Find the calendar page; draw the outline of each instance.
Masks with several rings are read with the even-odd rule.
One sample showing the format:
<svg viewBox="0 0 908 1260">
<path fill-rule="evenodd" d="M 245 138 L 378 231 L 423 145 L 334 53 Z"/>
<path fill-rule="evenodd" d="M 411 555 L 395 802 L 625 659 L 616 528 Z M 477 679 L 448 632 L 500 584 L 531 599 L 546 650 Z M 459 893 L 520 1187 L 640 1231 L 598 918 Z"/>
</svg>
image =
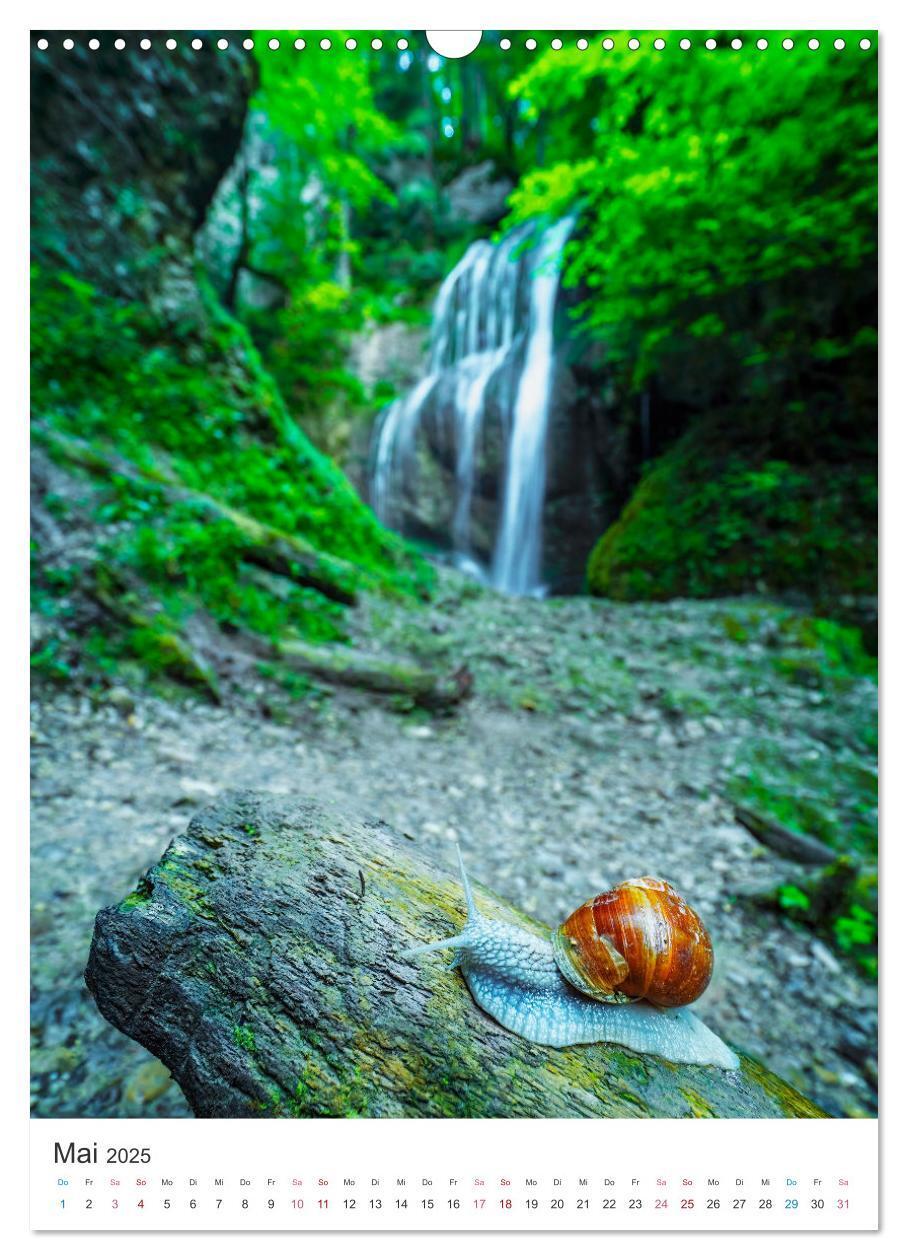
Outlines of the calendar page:
<svg viewBox="0 0 908 1260">
<path fill-rule="evenodd" d="M 38 29 L 31 31 L 31 1223 L 33 1231 L 872 1230 L 877 1228 L 877 31 L 872 29 L 255 29 L 253 12 L 224 29 Z"/>
</svg>

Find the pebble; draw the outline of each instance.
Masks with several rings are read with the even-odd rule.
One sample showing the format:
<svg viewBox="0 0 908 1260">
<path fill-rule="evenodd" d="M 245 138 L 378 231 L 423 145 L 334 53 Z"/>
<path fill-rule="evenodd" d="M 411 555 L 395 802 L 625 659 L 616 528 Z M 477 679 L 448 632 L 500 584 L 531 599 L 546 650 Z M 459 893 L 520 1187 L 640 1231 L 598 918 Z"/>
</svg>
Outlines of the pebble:
<svg viewBox="0 0 908 1260">
<path fill-rule="evenodd" d="M 122 714 L 127 715 L 134 713 L 136 707 L 136 703 L 134 698 L 129 691 L 122 687 L 116 686 L 108 690 L 105 697 L 108 703 Z"/>
<path fill-rule="evenodd" d="M 220 789 L 218 785 L 207 781 L 188 778 L 180 778 L 179 787 L 184 800 L 190 803 L 197 803 L 206 799 L 210 799 L 217 795 Z M 183 801 L 173 801 L 175 805 Z"/>
<path fill-rule="evenodd" d="M 152 1059 L 138 1068 L 124 1083 L 123 1095 L 127 1102 L 148 1104 L 158 1099 L 168 1090 L 175 1087 L 169 1070 L 158 1060 Z"/>
<path fill-rule="evenodd" d="M 811 945 L 811 952 L 815 959 L 834 974 L 841 974 L 842 968 L 840 963 L 831 952 L 821 941 L 814 939 Z"/>
</svg>

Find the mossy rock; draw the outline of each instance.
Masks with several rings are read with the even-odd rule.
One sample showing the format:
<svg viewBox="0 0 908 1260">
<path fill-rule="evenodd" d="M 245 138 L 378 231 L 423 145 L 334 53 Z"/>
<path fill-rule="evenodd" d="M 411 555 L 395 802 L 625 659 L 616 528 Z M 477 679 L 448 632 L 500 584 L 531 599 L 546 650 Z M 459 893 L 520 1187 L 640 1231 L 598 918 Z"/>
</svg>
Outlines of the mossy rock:
<svg viewBox="0 0 908 1260">
<path fill-rule="evenodd" d="M 756 591 L 801 592 L 810 595 L 819 606 L 835 606 L 842 595 L 869 596 L 875 595 L 876 509 L 875 463 L 858 460 L 844 467 L 832 464 L 799 465 L 753 452 L 729 450 L 712 420 L 694 427 L 674 446 L 649 465 L 620 516 L 597 542 L 588 561 L 587 580 L 591 593 L 620 600 L 662 600 L 681 596 L 699 598 Z"/>
</svg>

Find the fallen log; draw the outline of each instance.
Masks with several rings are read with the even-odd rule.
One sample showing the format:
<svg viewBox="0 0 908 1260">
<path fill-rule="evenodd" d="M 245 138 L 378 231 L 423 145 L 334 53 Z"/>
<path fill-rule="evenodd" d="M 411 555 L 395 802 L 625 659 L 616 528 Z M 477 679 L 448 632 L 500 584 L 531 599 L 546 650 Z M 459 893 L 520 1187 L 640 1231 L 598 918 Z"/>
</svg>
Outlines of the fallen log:
<svg viewBox="0 0 908 1260">
<path fill-rule="evenodd" d="M 106 562 L 99 562 L 80 579 L 82 590 L 112 617 L 142 637 L 145 650 L 152 653 L 166 674 L 185 685 L 201 688 L 217 703 L 221 702 L 220 688 L 216 672 L 154 599 L 150 592 L 144 591 L 125 573 Z"/>
<path fill-rule="evenodd" d="M 744 883 L 734 890 L 733 896 L 766 908 L 783 912 L 789 917 L 818 929 L 830 930 L 836 918 L 847 913 L 849 905 L 855 900 L 855 886 L 862 873 L 858 861 L 847 855 L 841 855 L 825 868 L 784 880 L 777 878 Z"/>
<path fill-rule="evenodd" d="M 734 818 L 762 843 L 784 857 L 796 862 L 808 865 L 827 866 L 836 861 L 840 854 L 814 837 L 796 832 L 744 805 L 736 803 L 734 807 Z"/>
<path fill-rule="evenodd" d="M 246 793 L 223 798 L 198 815 L 124 901 L 98 913 L 85 980 L 105 1017 L 160 1058 L 174 1075 L 196 1115 L 205 1117 L 304 1116 L 540 1117 L 821 1116 L 821 1112 L 798 1092 L 746 1056 L 739 1071 L 676 1065 L 606 1044 L 554 1049 L 531 1044 L 501 1027 L 476 1006 L 458 971 L 402 957 L 409 947 L 455 931 L 464 921 L 463 893 L 455 876 L 435 870 L 412 845 L 379 820 L 361 821 L 311 800 Z M 480 910 L 546 935 L 545 927 L 480 887 L 476 891 Z"/>
<path fill-rule="evenodd" d="M 332 683 L 366 689 L 380 693 L 406 696 L 425 708 L 435 710 L 447 708 L 469 696 L 472 685 L 472 675 L 464 667 L 448 677 L 411 662 L 373 656 L 342 644 L 313 644 L 299 639 L 285 639 L 277 642 L 276 649 L 279 656 L 303 668 L 305 672 Z"/>
<path fill-rule="evenodd" d="M 52 453 L 98 476 L 123 479 L 148 490 L 158 491 L 172 502 L 186 502 L 197 506 L 213 518 L 228 521 L 242 537 L 244 554 L 248 560 L 267 570 L 290 578 L 298 584 L 317 590 L 333 601 L 352 606 L 357 602 L 357 588 L 370 583 L 369 576 L 349 561 L 320 551 L 295 535 L 288 534 L 253 518 L 201 490 L 186 486 L 164 467 L 141 468 L 108 449 L 35 425 L 34 431 Z"/>
</svg>

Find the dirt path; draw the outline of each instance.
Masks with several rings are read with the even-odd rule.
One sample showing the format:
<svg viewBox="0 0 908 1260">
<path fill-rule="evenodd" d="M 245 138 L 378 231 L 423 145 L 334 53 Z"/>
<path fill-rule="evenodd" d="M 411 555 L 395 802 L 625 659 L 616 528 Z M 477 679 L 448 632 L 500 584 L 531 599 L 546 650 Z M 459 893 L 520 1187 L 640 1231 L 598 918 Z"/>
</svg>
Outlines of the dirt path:
<svg viewBox="0 0 908 1260">
<path fill-rule="evenodd" d="M 95 911 L 122 897 L 199 806 L 222 790 L 246 787 L 309 793 L 382 817 L 452 867 L 459 839 L 475 877 L 553 924 L 590 895 L 632 874 L 659 874 L 677 884 L 712 928 L 719 963 L 701 1012 L 721 1036 L 755 1054 L 833 1114 L 872 1114 L 875 1108 L 875 992 L 873 986 L 804 929 L 734 898 L 734 889 L 757 878 L 790 879 L 793 869 L 733 822 L 727 783 L 754 769 L 778 791 L 789 773 L 799 790 L 846 819 L 874 763 L 863 733 L 874 718 L 873 684 L 831 674 L 788 614 L 756 602 L 728 601 L 638 608 L 586 600 L 516 601 L 481 592 L 450 578 L 433 606 L 419 615 L 378 603 L 359 612 L 358 640 L 471 667 L 477 694 L 451 718 L 405 712 L 366 694 L 314 691 L 293 702 L 268 682 L 255 680 L 220 709 L 189 698 L 165 699 L 116 689 L 97 699 L 49 689 L 38 692 L 33 709 L 33 1108 L 36 1115 L 181 1115 L 186 1107 L 163 1067 L 101 1020 L 81 982 Z"/>
</svg>

